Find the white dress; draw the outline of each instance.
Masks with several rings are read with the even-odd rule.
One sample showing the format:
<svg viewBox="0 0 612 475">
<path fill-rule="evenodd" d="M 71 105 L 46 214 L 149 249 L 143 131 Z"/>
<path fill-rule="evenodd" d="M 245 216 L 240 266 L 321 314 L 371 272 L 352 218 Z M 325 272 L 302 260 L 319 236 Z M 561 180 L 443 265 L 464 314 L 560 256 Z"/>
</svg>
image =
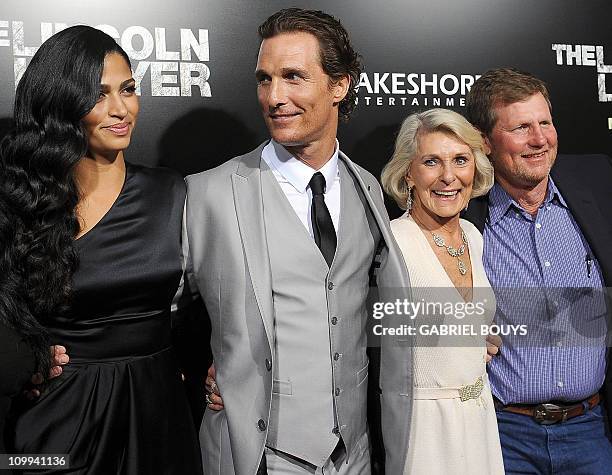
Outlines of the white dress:
<svg viewBox="0 0 612 475">
<path fill-rule="evenodd" d="M 414 365 L 414 402 L 408 455 L 404 475 L 442 474 L 465 475 L 483 475 L 504 474 L 503 463 L 494 406 L 486 374 L 486 342 L 479 325 L 488 325 L 494 316 L 495 299 L 482 264 L 483 239 L 478 230 L 470 222 L 459 220 L 468 240 L 473 281 L 473 302 L 480 306 L 468 312 L 463 299 L 454 286 L 423 233 L 411 217 L 406 214 L 391 222 L 391 228 L 404 256 L 410 277 L 414 302 L 440 302 L 462 311 L 436 313 L 435 308 L 416 317 L 417 330 L 413 355 Z M 420 335 L 419 326 L 426 332 L 434 326 L 441 331 L 452 327 L 464 332 L 465 336 L 432 337 Z M 469 323 L 475 331 L 464 330 Z M 470 312 L 472 316 L 462 316 Z"/>
</svg>

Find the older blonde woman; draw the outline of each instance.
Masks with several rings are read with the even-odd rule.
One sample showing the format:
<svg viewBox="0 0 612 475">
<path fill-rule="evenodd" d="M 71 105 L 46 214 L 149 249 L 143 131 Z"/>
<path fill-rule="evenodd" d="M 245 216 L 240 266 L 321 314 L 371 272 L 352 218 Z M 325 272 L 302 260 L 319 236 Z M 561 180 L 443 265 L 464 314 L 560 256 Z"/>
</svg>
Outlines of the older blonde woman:
<svg viewBox="0 0 612 475">
<path fill-rule="evenodd" d="M 486 342 L 480 325 L 489 325 L 494 314 L 495 301 L 481 261 L 483 245 L 482 237 L 474 225 L 458 217 L 471 198 L 485 194 L 493 184 L 493 170 L 484 152 L 481 136 L 461 115 L 447 109 L 433 109 L 407 117 L 402 125 L 397 138 L 393 157 L 383 170 L 382 181 L 385 190 L 407 213 L 392 222 L 391 228 L 404 256 L 411 278 L 414 301 L 443 304 L 417 316 L 414 355 L 414 408 L 405 474 L 503 474 L 503 464 L 492 397 L 486 375 Z M 435 338 L 424 335 L 437 330 L 441 332 L 454 327 L 461 335 Z"/>
</svg>

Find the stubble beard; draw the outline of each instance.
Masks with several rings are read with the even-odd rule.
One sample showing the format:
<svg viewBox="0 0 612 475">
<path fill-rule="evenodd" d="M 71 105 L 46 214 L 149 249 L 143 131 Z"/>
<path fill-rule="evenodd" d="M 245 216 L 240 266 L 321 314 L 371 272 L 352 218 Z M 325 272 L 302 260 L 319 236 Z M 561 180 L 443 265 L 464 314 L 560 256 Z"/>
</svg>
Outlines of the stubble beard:
<svg viewBox="0 0 612 475">
<path fill-rule="evenodd" d="M 548 163 L 546 167 L 541 167 L 533 168 L 522 162 L 513 161 L 513 165 L 509 171 L 505 173 L 500 172 L 494 157 L 489 157 L 492 164 L 493 164 L 496 175 L 497 174 L 510 184 L 516 187 L 523 188 L 533 188 L 548 178 L 548 176 L 556 158 L 556 152 L 555 155 L 552 159 L 549 158 Z"/>
</svg>

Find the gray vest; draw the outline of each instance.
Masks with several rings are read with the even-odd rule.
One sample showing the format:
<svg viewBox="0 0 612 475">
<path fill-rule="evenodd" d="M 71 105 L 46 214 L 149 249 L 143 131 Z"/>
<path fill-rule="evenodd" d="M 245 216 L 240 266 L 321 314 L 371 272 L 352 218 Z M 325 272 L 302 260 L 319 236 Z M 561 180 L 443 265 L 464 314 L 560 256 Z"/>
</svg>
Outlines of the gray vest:
<svg viewBox="0 0 612 475">
<path fill-rule="evenodd" d="M 267 445 L 320 466 L 328 459 L 341 435 L 349 454 L 357 439 L 366 431 L 366 414 L 368 363 L 366 353 L 367 340 L 365 330 L 369 272 L 380 235 L 363 196 L 343 163 L 339 162 L 341 182 L 341 206 L 336 255 L 330 270 L 310 234 L 295 213 L 270 170 L 262 163 L 262 192 L 267 245 L 271 265 L 275 326 L 273 390 Z"/>
</svg>

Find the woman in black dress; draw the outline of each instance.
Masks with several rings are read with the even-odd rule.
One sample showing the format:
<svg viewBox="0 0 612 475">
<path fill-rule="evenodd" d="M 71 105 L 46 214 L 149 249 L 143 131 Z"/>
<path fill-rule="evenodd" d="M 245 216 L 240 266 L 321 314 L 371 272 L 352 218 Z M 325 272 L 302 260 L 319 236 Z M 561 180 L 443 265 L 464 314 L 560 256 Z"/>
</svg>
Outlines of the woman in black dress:
<svg viewBox="0 0 612 475">
<path fill-rule="evenodd" d="M 70 454 L 70 470 L 51 473 L 132 474 L 201 474 L 200 452 L 171 343 L 170 304 L 181 279 L 180 230 L 185 191 L 182 178 L 170 170 L 145 168 L 124 162 L 123 152 L 129 144 L 138 113 L 138 101 L 127 55 L 110 36 L 90 27 L 75 26 L 58 33 L 44 43 L 33 58 L 16 90 L 14 131 L 1 151 L 7 180 L 16 197 L 14 205 L 23 256 L 18 267 L 25 282 L 34 315 L 44 324 L 52 342 L 66 346 L 71 360 L 61 376 L 51 381 L 42 396 L 16 419 L 14 449 L 20 453 Z"/>
</svg>

